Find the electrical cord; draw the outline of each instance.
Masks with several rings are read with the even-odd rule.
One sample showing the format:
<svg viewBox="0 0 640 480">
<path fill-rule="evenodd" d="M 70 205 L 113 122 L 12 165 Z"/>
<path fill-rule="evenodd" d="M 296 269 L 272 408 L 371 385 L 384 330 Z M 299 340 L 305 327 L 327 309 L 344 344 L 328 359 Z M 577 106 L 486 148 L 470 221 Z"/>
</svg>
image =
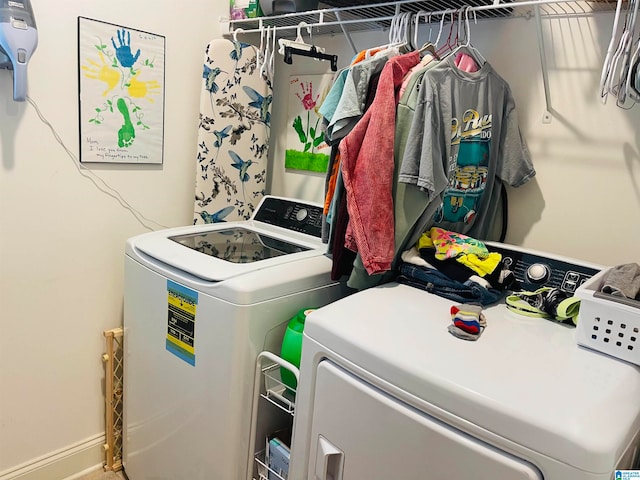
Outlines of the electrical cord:
<svg viewBox="0 0 640 480">
<path fill-rule="evenodd" d="M 148 225 L 145 221 L 165 229 L 170 228 L 144 216 L 140 211 L 136 209 L 115 189 L 99 176 L 91 170 L 83 166 L 76 156 L 65 144 L 51 123 L 44 116 L 37 104 L 28 94 L 25 99 L 32 105 L 41 121 L 50 129 L 56 141 L 60 144 L 67 154 L 73 161 L 76 168 L 81 176 L 91 181 L 98 190 L 114 199 L 125 209 L 129 211 L 138 222 L 147 230 L 152 231 L 157 229 Z"/>
</svg>

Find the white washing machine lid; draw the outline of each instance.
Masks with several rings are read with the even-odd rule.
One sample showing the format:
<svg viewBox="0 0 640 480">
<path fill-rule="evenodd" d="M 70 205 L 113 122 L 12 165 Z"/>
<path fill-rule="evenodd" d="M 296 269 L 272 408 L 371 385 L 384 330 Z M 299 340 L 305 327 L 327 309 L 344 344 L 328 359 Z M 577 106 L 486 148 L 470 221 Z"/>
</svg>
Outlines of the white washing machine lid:
<svg viewBox="0 0 640 480">
<path fill-rule="evenodd" d="M 128 240 L 127 245 L 127 254 L 144 262 L 145 255 L 181 271 L 186 272 L 206 281 L 219 282 L 257 270 L 324 254 L 326 246 L 310 237 L 294 232 L 284 232 L 276 227 L 249 220 L 245 221 L 183 227 L 159 231 L 141 235 Z"/>
<path fill-rule="evenodd" d="M 259 270 L 322 255 L 327 249 L 319 237 L 322 208 L 318 204 L 280 197 L 264 196 L 250 220 L 186 226 L 147 233 L 128 239 L 126 246 L 126 254 L 144 264 L 151 265 L 159 262 L 178 271 L 187 273 L 207 282 L 218 282 Z"/>
<path fill-rule="evenodd" d="M 576 345 L 574 329 L 544 319 L 524 317 L 508 311 L 502 304 L 485 309 L 488 325 L 478 341 L 468 342 L 452 336 L 446 329 L 451 322 L 450 307 L 456 303 L 413 287 L 392 283 L 355 294 L 311 313 L 306 321 L 305 335 L 322 346 L 328 358 L 343 358 L 407 393 L 456 416 L 518 444 L 588 472 L 607 472 L 614 466 L 631 437 L 640 427 L 640 368 Z"/>
</svg>

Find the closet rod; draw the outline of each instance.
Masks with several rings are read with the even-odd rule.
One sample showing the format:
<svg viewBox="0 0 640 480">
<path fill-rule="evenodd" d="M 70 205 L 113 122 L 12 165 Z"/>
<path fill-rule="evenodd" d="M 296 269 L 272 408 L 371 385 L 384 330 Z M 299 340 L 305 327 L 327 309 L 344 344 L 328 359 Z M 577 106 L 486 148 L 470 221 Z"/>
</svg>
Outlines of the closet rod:
<svg viewBox="0 0 640 480">
<path fill-rule="evenodd" d="M 432 18 L 458 11 L 460 8 L 451 8 L 449 2 L 443 2 L 434 9 L 426 10 L 420 7 L 433 6 L 433 2 L 417 2 L 413 0 L 398 0 L 393 2 L 325 9 L 280 15 L 238 20 L 221 19 L 221 31 L 231 33 L 241 27 L 245 33 L 256 33 L 268 25 L 276 28 L 281 34 L 293 34 L 302 20 L 311 27 L 316 28 L 318 34 L 331 34 L 340 33 L 344 26 L 363 26 L 368 30 L 385 29 L 385 22 L 390 22 L 397 13 L 408 11 L 415 13 L 419 11 L 430 13 Z M 616 4 L 609 1 L 567 0 L 529 0 L 514 2 L 506 2 L 502 0 L 496 0 L 490 5 L 471 5 L 468 12 L 488 12 L 509 9 L 508 18 L 522 17 L 529 18 L 533 17 L 533 8 L 548 7 L 549 11 L 541 9 L 541 13 L 550 16 L 572 16 L 589 14 L 598 11 L 606 11 L 614 9 Z M 502 18 L 507 17 L 506 13 Z"/>
</svg>

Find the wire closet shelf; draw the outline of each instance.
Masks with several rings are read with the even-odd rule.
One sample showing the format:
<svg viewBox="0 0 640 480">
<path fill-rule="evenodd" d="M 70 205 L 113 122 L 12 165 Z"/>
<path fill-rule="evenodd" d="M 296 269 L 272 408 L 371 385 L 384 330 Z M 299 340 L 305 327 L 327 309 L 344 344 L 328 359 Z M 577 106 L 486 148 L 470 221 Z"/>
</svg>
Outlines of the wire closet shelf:
<svg viewBox="0 0 640 480">
<path fill-rule="evenodd" d="M 224 23 L 228 25 L 228 34 L 240 29 L 246 33 L 258 32 L 268 26 L 276 28 L 280 36 L 287 37 L 295 35 L 299 25 L 303 22 L 309 27 L 313 28 L 313 33 L 319 35 L 328 35 L 344 33 L 344 28 L 350 32 L 387 29 L 396 15 L 407 12 L 416 14 L 421 13 L 421 22 L 439 22 L 440 16 L 458 11 L 462 6 L 469 6 L 470 19 L 475 19 L 533 17 L 536 9 L 540 16 L 568 17 L 585 16 L 598 12 L 615 10 L 616 2 L 612 0 L 528 0 L 515 2 L 502 0 L 487 1 L 475 0 L 454 4 L 449 0 L 436 0 L 424 1 L 400 0 L 391 2 L 375 3 L 352 6 L 332 6 L 321 3 L 320 6 L 327 7 L 311 11 L 238 20 L 220 19 L 225 31 Z M 334 0 L 330 3 L 342 3 L 341 0 Z"/>
</svg>

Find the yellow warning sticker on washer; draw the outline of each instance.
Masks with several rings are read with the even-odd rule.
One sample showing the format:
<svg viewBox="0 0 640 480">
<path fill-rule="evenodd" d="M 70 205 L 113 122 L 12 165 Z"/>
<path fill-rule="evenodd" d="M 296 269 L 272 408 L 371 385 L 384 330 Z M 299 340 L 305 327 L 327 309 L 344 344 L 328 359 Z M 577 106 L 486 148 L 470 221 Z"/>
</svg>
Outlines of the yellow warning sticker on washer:
<svg viewBox="0 0 640 480">
<path fill-rule="evenodd" d="M 198 300 L 198 292 L 195 291 L 167 279 L 168 305 L 168 322 L 166 344 L 166 349 L 189 364 L 195 366 L 195 331 L 196 311 Z"/>
</svg>

